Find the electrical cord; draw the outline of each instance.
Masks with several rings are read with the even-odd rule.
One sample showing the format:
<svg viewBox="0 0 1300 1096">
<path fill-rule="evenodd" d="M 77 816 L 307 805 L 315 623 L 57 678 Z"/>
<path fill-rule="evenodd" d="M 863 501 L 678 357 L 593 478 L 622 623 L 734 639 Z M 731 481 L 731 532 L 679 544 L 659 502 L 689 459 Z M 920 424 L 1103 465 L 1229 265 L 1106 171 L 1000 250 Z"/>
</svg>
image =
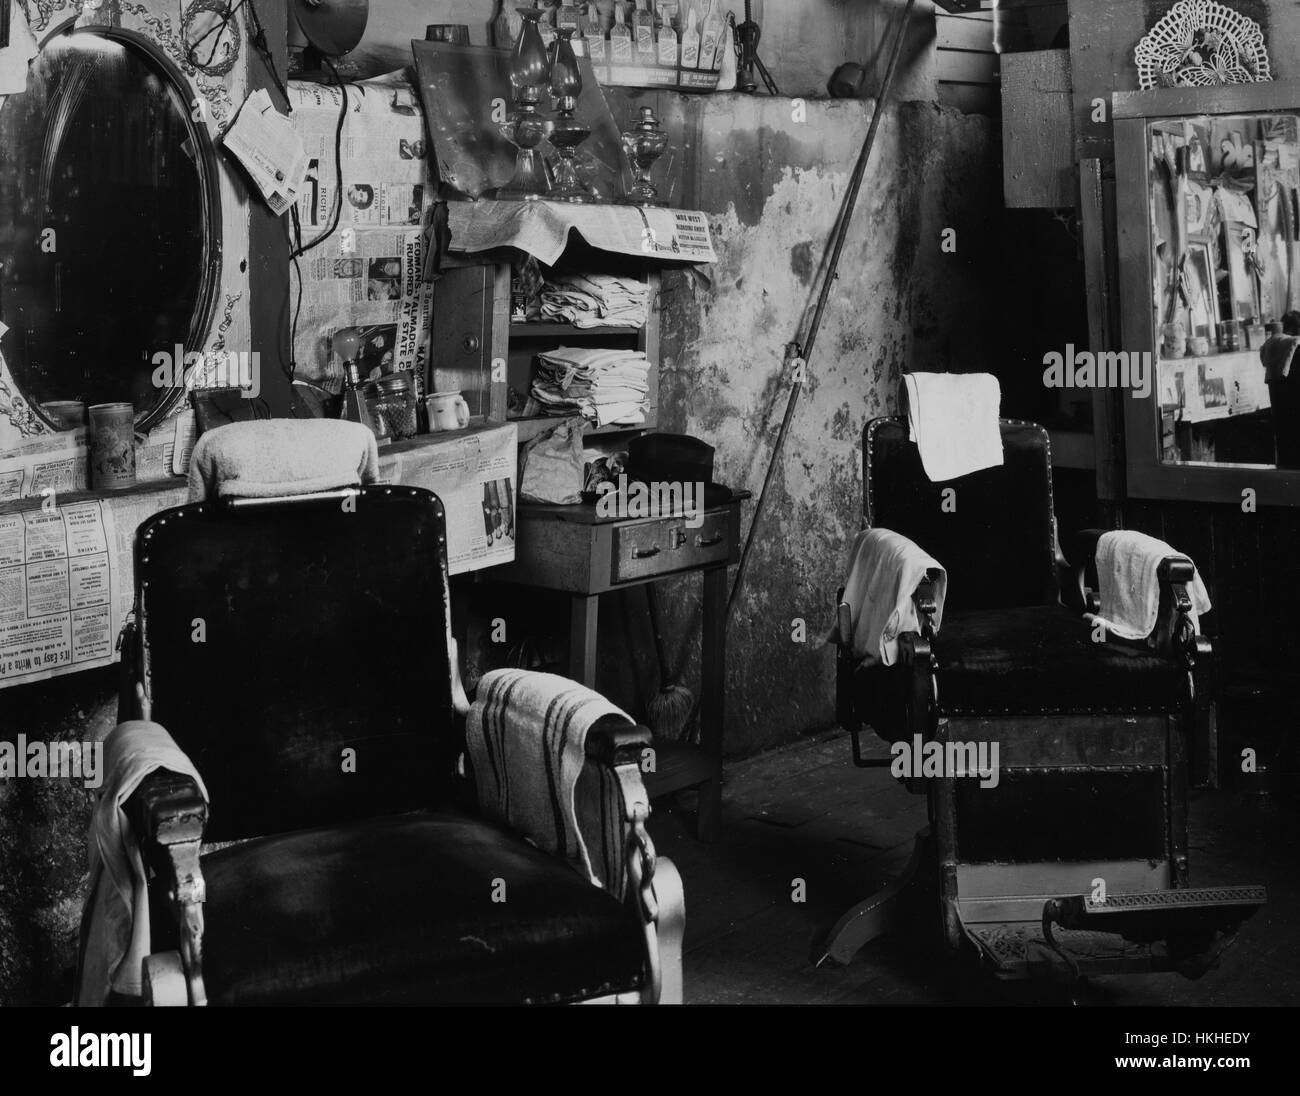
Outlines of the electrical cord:
<svg viewBox="0 0 1300 1096">
<path fill-rule="evenodd" d="M 303 296 L 303 281 L 300 257 L 322 244 L 335 232 L 341 219 L 344 185 L 342 173 L 342 135 L 348 111 L 347 84 L 340 79 L 337 69 L 328 57 L 322 57 L 323 63 L 327 66 L 334 81 L 340 90 L 340 110 L 335 133 L 335 195 L 328 225 L 314 240 L 303 245 L 301 223 L 296 204 L 290 207 L 292 234 L 290 257 L 296 277 L 297 285 L 296 303 L 291 321 L 291 334 L 288 376 L 291 385 L 296 377 L 296 337 Z"/>
<path fill-rule="evenodd" d="M 341 158 L 342 134 L 348 110 L 348 97 L 346 84 L 342 82 L 335 66 L 328 57 L 321 57 L 341 93 L 340 111 L 335 134 L 335 170 L 336 192 L 332 207 L 330 222 L 325 230 L 307 245 L 300 244 L 290 257 L 295 258 L 317 247 L 332 235 L 337 228 L 340 221 L 344 190 Z"/>
</svg>

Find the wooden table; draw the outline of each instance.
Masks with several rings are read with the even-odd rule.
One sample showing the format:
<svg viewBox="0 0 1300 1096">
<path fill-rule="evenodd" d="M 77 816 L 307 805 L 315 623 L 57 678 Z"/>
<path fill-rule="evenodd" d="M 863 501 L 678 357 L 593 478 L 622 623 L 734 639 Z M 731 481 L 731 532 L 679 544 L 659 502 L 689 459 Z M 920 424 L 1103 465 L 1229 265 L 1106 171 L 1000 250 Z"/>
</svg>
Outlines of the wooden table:
<svg viewBox="0 0 1300 1096">
<path fill-rule="evenodd" d="M 699 787 L 698 837 L 704 841 L 716 841 L 720 833 L 722 748 L 725 683 L 725 624 L 728 566 L 738 561 L 740 544 L 740 507 L 750 492 L 734 492 L 729 501 L 705 509 L 702 524 L 691 529 L 682 513 L 645 518 L 598 517 L 594 504 L 562 505 L 519 504 L 515 561 L 492 572 L 491 578 L 570 594 L 570 676 L 593 689 L 596 684 L 598 609 L 599 594 L 656 581 L 668 575 L 700 572 L 703 588 L 700 724 L 700 746 L 656 738 L 655 771 L 644 774 L 651 798 L 684 788 Z"/>
</svg>

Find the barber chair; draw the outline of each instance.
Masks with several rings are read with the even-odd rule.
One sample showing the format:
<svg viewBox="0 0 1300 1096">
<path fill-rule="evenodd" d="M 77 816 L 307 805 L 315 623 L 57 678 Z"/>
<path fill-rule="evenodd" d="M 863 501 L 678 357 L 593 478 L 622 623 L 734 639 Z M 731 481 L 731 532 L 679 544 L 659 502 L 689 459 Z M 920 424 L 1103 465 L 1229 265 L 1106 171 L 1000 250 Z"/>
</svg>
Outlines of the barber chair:
<svg viewBox="0 0 1300 1096">
<path fill-rule="evenodd" d="M 562 860 L 477 813 L 472 783 L 459 773 L 466 709 L 451 632 L 443 505 L 423 488 L 373 486 L 297 497 L 196 503 L 169 510 L 142 524 L 136 536 L 137 618 L 124 637 L 125 715 L 151 717 L 166 728 L 202 774 L 210 797 L 210 815 L 191 778 L 156 770 L 127 805 L 151 877 L 153 954 L 144 961 L 144 1001 L 155 1004 L 322 1004 L 646 1002 L 680 1000 L 681 880 L 669 860 L 657 859 L 643 823 L 650 810 L 638 768 L 650 731 L 619 719 L 604 719 L 588 733 L 587 769 L 616 781 L 624 811 L 593 824 L 616 827 L 628 877 L 598 888 Z"/>
<path fill-rule="evenodd" d="M 855 764 L 889 767 L 893 758 L 865 758 L 858 737 L 866 724 L 888 743 L 922 744 L 955 760 L 937 776 L 911 774 L 906 785 L 927 795 L 929 819 L 902 878 L 847 913 L 831 931 L 823 955 L 845 964 L 866 941 L 903 924 L 933 928 L 952 952 L 974 953 L 999 977 L 1064 976 L 1170 969 L 1195 977 L 1209 968 L 1243 921 L 1267 899 L 1263 887 L 1189 887 L 1187 820 L 1188 779 L 1212 784 L 1215 764 L 1210 641 L 1193 630 L 1186 584 L 1193 578 L 1192 561 L 1174 554 L 1161 563 L 1159 624 L 1146 644 L 1105 637 L 1082 614 L 1097 611 L 1095 557 L 1098 529 L 1081 533 L 1072 546 L 1073 569 L 1061 556 L 1054 517 L 1049 439 L 1037 424 L 1003 419 L 1004 464 L 942 483 L 928 480 L 903 418 L 877 418 L 864 428 L 864 523 L 908 536 L 947 569 L 948 587 L 940 631 L 936 635 L 933 569 L 913 593 L 921 630 L 902 635 L 896 665 L 863 667 L 841 643 L 837 663 L 837 717 L 851 734 Z M 983 743 L 988 760 L 998 745 L 998 778 L 994 787 L 961 767 Z M 840 634 L 848 637 L 847 606 L 840 602 Z"/>
</svg>

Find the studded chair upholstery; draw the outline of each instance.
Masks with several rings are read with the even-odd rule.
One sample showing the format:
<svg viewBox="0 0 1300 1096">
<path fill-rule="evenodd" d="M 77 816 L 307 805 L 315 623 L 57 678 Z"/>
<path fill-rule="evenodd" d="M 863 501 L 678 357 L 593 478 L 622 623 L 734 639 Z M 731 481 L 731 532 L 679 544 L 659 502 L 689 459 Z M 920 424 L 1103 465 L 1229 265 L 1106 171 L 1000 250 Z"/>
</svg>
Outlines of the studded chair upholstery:
<svg viewBox="0 0 1300 1096">
<path fill-rule="evenodd" d="M 865 526 L 886 528 L 912 539 L 949 573 L 941 630 L 934 630 L 933 573 L 914 592 L 921 631 L 900 636 L 898 664 L 863 668 L 845 645 L 838 651 L 837 702 L 839 721 L 853 734 L 855 762 L 889 766 L 894 758 L 866 758 L 858 734 L 867 725 L 888 743 L 936 744 L 948 757 L 997 759 L 996 780 L 946 769 L 935 779 L 915 770 L 906 774 L 909 787 L 929 794 L 931 824 L 906 875 L 893 890 L 855 907 L 832 932 L 827 953 L 844 962 L 868 939 L 889 927 L 905 895 L 938 883 L 944 937 L 955 950 L 972 945 L 1002 972 L 1030 966 L 1044 932 L 1045 903 L 1092 893 L 1099 878 L 1111 892 L 1150 897 L 1188 886 L 1187 806 L 1188 758 L 1203 781 L 1213 780 L 1214 735 L 1209 693 L 1211 644 L 1193 628 L 1186 586 L 1194 574 L 1190 559 L 1173 554 L 1160 565 L 1161 619 L 1149 645 L 1102 637 L 1083 614 L 1094 605 L 1096 529 L 1073 538 L 1074 568 L 1060 555 L 1053 506 L 1050 449 L 1047 432 L 1033 423 L 1002 420 L 1004 464 L 942 483 L 929 481 L 902 418 L 877 418 L 863 430 Z M 1164 958 L 1171 967 L 1202 947 L 1204 934 L 1188 931 Z M 1135 958 L 1121 947 L 1106 955 Z M 1140 962 L 1161 965 L 1145 952 Z"/>
<path fill-rule="evenodd" d="M 657 859 L 640 823 L 649 810 L 638 766 L 650 732 L 619 719 L 602 720 L 588 734 L 588 765 L 609 769 L 621 790 L 625 816 L 606 820 L 629 850 L 640 884 L 624 902 L 510 830 L 479 815 L 470 783 L 456 773 L 465 733 L 454 702 L 460 679 L 454 665 L 443 506 L 431 492 L 407 487 L 367 487 L 291 498 L 196 503 L 166 511 L 141 525 L 136 540 L 137 618 L 124 643 L 125 704 L 141 685 L 151 718 L 165 727 L 201 773 L 210 796 L 211 816 L 190 779 L 160 769 L 127 804 L 151 872 L 155 954 L 145 961 L 145 994 L 158 1003 L 231 1004 L 553 1003 L 600 999 L 680 1000 L 681 882 L 669 861 Z M 659 899 L 658 920 L 646 910 L 645 896 Z"/>
</svg>

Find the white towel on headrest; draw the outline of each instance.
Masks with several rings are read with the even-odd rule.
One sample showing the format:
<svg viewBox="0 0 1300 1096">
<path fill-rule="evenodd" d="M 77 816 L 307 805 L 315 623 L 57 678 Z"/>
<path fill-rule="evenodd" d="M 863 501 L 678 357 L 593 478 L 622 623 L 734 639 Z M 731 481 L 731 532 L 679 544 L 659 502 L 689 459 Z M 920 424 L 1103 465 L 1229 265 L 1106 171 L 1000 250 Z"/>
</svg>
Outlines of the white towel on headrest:
<svg viewBox="0 0 1300 1096">
<path fill-rule="evenodd" d="M 196 444 L 191 457 L 188 483 L 191 502 L 219 497 L 261 498 L 304 494 L 372 483 L 378 479 L 378 450 L 374 434 L 363 424 L 337 419 L 272 419 L 231 423 L 203 433 Z"/>
<path fill-rule="evenodd" d="M 1152 635 L 1157 622 L 1160 592 L 1158 578 L 1158 566 L 1168 556 L 1184 556 L 1162 540 L 1131 530 L 1115 530 L 1104 533 L 1098 540 L 1095 556 L 1099 582 L 1100 613 L 1090 618 L 1101 621 L 1109 632 L 1127 639 L 1146 639 Z M 1187 590 L 1192 606 L 1190 616 L 1193 627 L 1199 631 L 1199 615 L 1210 610 L 1211 603 L 1199 572 L 1195 572 Z"/>
<path fill-rule="evenodd" d="M 910 439 L 918 445 L 923 468 L 932 482 L 951 480 L 978 470 L 1003 465 L 1003 453 L 1000 428 L 1000 385 L 992 374 L 922 373 L 904 374 L 900 393 L 901 411 L 907 416 Z"/>
</svg>

